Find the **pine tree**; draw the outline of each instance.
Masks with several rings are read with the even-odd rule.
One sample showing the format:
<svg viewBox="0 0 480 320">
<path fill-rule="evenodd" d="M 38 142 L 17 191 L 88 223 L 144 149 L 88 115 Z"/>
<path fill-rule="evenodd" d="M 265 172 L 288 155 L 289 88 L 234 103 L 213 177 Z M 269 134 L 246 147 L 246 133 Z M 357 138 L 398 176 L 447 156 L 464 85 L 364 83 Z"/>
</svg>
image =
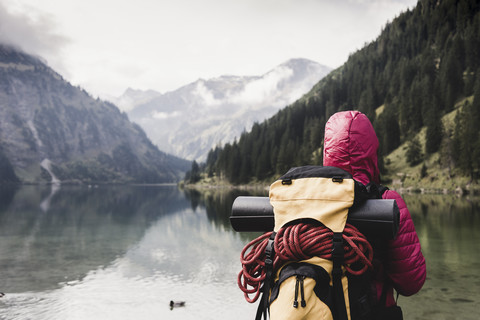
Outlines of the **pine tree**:
<svg viewBox="0 0 480 320">
<path fill-rule="evenodd" d="M 269 170 L 269 160 L 268 153 L 266 149 L 262 149 L 256 165 L 255 177 L 261 181 L 268 177 L 270 173 Z"/>
<path fill-rule="evenodd" d="M 455 119 L 454 147 L 455 151 L 455 158 L 457 166 L 463 173 L 473 178 L 474 174 L 474 167 L 475 143 L 474 139 L 478 136 L 478 123 L 475 123 L 472 110 L 473 110 L 472 104 L 467 102 L 464 106 L 463 110 L 459 111 Z"/>
<path fill-rule="evenodd" d="M 388 106 L 386 106 L 383 113 L 379 117 L 375 124 L 375 128 L 379 141 L 382 154 L 387 155 L 394 150 L 400 145 L 400 129 L 393 109 Z"/>
<path fill-rule="evenodd" d="M 421 172 L 420 174 L 421 178 L 422 178 L 426 177 L 428 172 L 425 162 L 424 162 L 421 168 Z"/>
<path fill-rule="evenodd" d="M 411 166 L 415 166 L 423 161 L 423 157 L 422 148 L 420 143 L 417 137 L 414 137 L 408 144 L 408 145 L 406 153 L 406 159 L 407 163 Z"/>
<path fill-rule="evenodd" d="M 232 148 L 231 152 L 228 157 L 228 162 L 226 170 L 226 177 L 228 181 L 234 184 L 239 184 L 240 181 L 238 172 L 239 173 L 241 166 L 241 155 L 238 146 L 237 142 L 236 141 L 232 144 Z"/>
<path fill-rule="evenodd" d="M 480 122 L 480 77 L 478 76 L 475 85 L 474 95 L 474 99 L 472 103 L 472 107 L 470 113 L 470 118 L 472 129 L 471 133 L 472 135 L 471 140 L 473 150 L 472 151 L 472 177 L 473 179 L 475 174 L 473 171 L 477 171 L 477 176 L 480 169 L 480 141 L 479 143 L 480 135 L 480 130 L 478 130 L 478 126 Z M 480 73 L 480 67 L 477 71 L 477 76 Z"/>
<path fill-rule="evenodd" d="M 318 83 L 305 97 L 278 112 L 275 116 L 260 124 L 255 124 L 250 133 L 245 133 L 238 144 L 239 156 L 233 157 L 235 151 L 232 145 L 225 146 L 216 159 L 215 173 L 226 175 L 235 179 L 232 169 L 236 167 L 236 178 L 241 181 L 252 178 L 265 179 L 285 172 L 291 166 L 310 162 L 321 163 L 320 147 L 323 140 L 324 120 L 340 110 L 360 109 L 370 116 L 377 132 L 380 144 L 380 151 L 387 155 L 410 137 L 417 135 L 420 129 L 427 126 L 424 151 L 418 140 L 410 141 L 407 148 L 409 164 L 414 165 L 421 163 L 424 157 L 423 152 L 428 155 L 441 150 L 441 159 L 448 159 L 444 164 L 458 167 L 463 174 L 473 175 L 479 169 L 475 159 L 479 148 L 478 125 L 480 121 L 474 114 L 479 108 L 480 98 L 474 98 L 474 104 L 466 107 L 456 118 L 454 132 L 444 132 L 441 117 L 452 110 L 457 102 L 465 96 L 479 95 L 475 80 L 480 78 L 480 6 L 477 0 L 421 0 L 416 8 L 403 14 L 387 25 L 376 40 L 350 56 L 347 62 Z M 384 110 L 377 119 L 374 115 L 374 110 L 384 104 Z M 231 166 L 231 161 L 236 161 L 236 166 Z"/>
<path fill-rule="evenodd" d="M 441 65 L 441 81 L 443 90 L 445 95 L 444 102 L 444 109 L 448 111 L 452 110 L 457 99 L 462 94 L 464 89 L 463 70 L 464 61 L 463 44 L 459 41 L 459 37 L 455 37 L 455 39 L 448 43 L 449 49 Z"/>
<path fill-rule="evenodd" d="M 190 180 L 190 183 L 195 183 L 199 181 L 200 181 L 201 176 L 200 175 L 200 168 L 197 162 L 194 160 L 192 163 L 189 180 Z"/>
<path fill-rule="evenodd" d="M 432 154 L 438 151 L 440 147 L 442 141 L 443 135 L 443 125 L 441 117 L 440 112 L 436 111 L 433 105 L 432 101 L 427 102 L 430 104 L 427 121 L 426 140 L 425 150 L 427 154 Z"/>
</svg>

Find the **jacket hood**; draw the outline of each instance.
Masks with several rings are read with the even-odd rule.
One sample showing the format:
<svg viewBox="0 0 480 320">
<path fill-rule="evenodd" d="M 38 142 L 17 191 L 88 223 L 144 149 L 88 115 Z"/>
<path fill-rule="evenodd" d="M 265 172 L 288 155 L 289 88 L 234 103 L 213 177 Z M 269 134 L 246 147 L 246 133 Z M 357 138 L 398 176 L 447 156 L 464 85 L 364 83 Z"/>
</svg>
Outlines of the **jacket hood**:
<svg viewBox="0 0 480 320">
<path fill-rule="evenodd" d="M 323 166 L 333 166 L 343 169 L 352 174 L 354 179 L 364 184 L 371 182 L 380 183 L 377 157 L 377 153 L 379 142 L 373 127 L 366 115 L 358 111 L 344 111 L 336 113 L 330 117 L 325 126 L 323 162 Z"/>
</svg>

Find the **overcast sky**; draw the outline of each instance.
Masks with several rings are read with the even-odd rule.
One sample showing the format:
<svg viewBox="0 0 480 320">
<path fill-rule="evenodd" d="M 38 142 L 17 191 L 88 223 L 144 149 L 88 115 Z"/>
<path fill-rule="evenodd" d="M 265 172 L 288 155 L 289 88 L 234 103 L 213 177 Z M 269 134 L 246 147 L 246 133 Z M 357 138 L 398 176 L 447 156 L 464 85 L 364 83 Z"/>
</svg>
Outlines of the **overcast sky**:
<svg viewBox="0 0 480 320">
<path fill-rule="evenodd" d="M 306 58 L 334 68 L 341 66 L 347 60 L 349 55 L 377 37 L 386 23 L 416 4 L 417 0 L 0 0 L 0 42 L 14 44 L 26 51 L 43 57 L 48 64 L 73 84 L 81 86 L 95 96 L 120 96 L 127 87 L 144 90 L 152 89 L 165 93 L 201 78 L 207 79 L 225 74 L 236 75 L 260 75 L 291 58 Z"/>
</svg>

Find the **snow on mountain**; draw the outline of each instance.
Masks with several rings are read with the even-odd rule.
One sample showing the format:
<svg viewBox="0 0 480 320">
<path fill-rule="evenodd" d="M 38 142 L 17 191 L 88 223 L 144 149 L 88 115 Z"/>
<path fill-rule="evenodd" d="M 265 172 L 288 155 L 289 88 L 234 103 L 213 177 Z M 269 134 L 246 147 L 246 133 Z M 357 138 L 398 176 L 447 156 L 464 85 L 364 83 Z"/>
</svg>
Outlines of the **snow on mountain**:
<svg viewBox="0 0 480 320">
<path fill-rule="evenodd" d="M 327 67 L 306 59 L 291 59 L 261 76 L 222 76 L 208 80 L 200 79 L 174 91 L 163 94 L 154 91 L 142 92 L 129 89 L 115 103 L 126 112 L 131 120 L 137 123 L 143 128 L 150 139 L 163 151 L 191 160 L 204 161 L 209 150 L 219 144 L 230 142 L 239 137 L 244 130 L 249 131 L 255 122 L 260 122 L 272 116 L 280 109 L 294 102 L 311 89 L 317 82 L 332 70 Z"/>
<path fill-rule="evenodd" d="M 107 99 L 114 103 L 120 110 L 127 112 L 131 110 L 136 106 L 147 102 L 161 95 L 161 93 L 154 90 L 147 90 L 145 91 L 141 90 L 137 90 L 130 88 L 128 88 L 123 95 L 117 98 L 115 97 L 107 97 Z"/>
</svg>

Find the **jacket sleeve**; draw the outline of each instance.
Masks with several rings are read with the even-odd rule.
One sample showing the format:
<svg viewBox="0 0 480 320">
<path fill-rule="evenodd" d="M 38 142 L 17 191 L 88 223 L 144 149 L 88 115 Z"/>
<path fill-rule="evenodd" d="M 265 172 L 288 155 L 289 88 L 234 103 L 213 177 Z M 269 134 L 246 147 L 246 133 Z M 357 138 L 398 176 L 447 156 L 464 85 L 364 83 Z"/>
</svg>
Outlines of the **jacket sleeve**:
<svg viewBox="0 0 480 320">
<path fill-rule="evenodd" d="M 426 265 L 424 257 L 421 251 L 421 246 L 409 211 L 402 197 L 396 192 L 388 189 L 383 195 L 383 199 L 392 199 L 396 200 L 400 213 L 399 229 L 396 239 L 389 241 L 387 248 L 386 257 L 384 263 L 386 274 L 392 282 L 396 291 L 405 296 L 409 296 L 418 292 L 422 287 L 426 278 Z"/>
</svg>

